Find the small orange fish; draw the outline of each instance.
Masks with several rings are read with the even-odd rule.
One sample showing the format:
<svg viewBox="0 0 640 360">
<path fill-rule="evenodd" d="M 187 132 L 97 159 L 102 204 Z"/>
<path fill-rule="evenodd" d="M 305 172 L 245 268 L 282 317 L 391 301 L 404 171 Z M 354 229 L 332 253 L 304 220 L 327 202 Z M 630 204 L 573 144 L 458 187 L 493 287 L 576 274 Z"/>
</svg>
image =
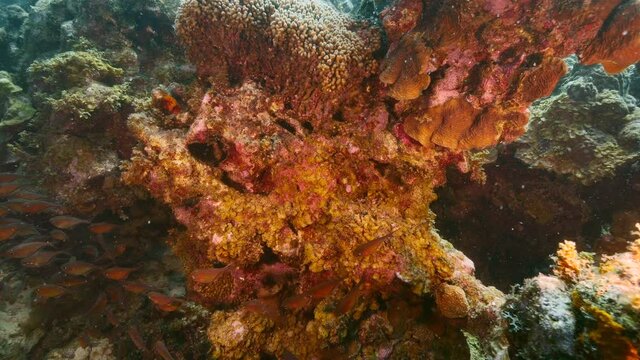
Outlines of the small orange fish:
<svg viewBox="0 0 640 360">
<path fill-rule="evenodd" d="M 147 352 L 148 350 L 146 347 L 145 342 L 142 337 L 138 329 L 134 326 L 130 326 L 127 331 L 130 338 L 138 350 L 142 351 L 143 352 Z"/>
<path fill-rule="evenodd" d="M 87 262 L 81 261 L 72 261 L 61 266 L 62 271 L 69 275 L 78 276 L 84 276 L 97 269 L 95 265 Z"/>
<path fill-rule="evenodd" d="M 160 310 L 166 312 L 172 312 L 178 309 L 184 300 L 175 298 L 156 292 L 148 292 L 147 296 L 156 306 Z"/>
<path fill-rule="evenodd" d="M 88 315 L 94 315 L 101 314 L 106 307 L 108 303 L 108 299 L 105 293 L 101 292 L 96 299 L 94 303 L 91 307 L 87 312 Z"/>
<path fill-rule="evenodd" d="M 105 291 L 108 297 L 110 303 L 122 304 L 123 302 L 124 294 L 123 290 L 120 286 L 110 285 L 106 287 Z"/>
<path fill-rule="evenodd" d="M 19 228 L 20 230 L 20 225 L 18 224 L 9 224 L 5 225 L 1 225 L 0 228 L 0 241 L 4 241 L 12 239 L 13 237 L 17 235 Z"/>
<path fill-rule="evenodd" d="M 15 181 L 21 178 L 21 176 L 17 174 L 13 173 L 0 173 L 0 183 L 14 182 Z"/>
<path fill-rule="evenodd" d="M 21 264 L 25 267 L 31 268 L 35 268 L 42 267 L 48 265 L 57 255 L 64 254 L 69 255 L 63 251 L 40 251 L 31 255 L 22 259 Z"/>
<path fill-rule="evenodd" d="M 358 246 L 354 249 L 353 254 L 357 257 L 366 257 L 373 254 L 379 249 L 382 244 L 390 238 L 390 234 L 385 236 L 379 237 Z"/>
<path fill-rule="evenodd" d="M 0 197 L 4 197 L 11 194 L 12 193 L 21 188 L 22 185 L 18 183 L 0 183 Z"/>
<path fill-rule="evenodd" d="M 105 312 L 106 318 L 109 323 L 113 326 L 116 327 L 118 326 L 120 322 L 115 315 L 111 309 L 107 309 Z"/>
<path fill-rule="evenodd" d="M 71 288 L 81 286 L 86 284 L 90 281 L 83 277 L 72 277 L 66 276 L 55 282 L 57 283 L 57 284 L 66 288 Z"/>
<path fill-rule="evenodd" d="M 167 92 L 161 89 L 154 89 L 152 93 L 152 100 L 154 107 L 158 108 L 166 113 L 171 114 L 178 114 L 182 111 L 181 107 L 176 98 Z"/>
<path fill-rule="evenodd" d="M 80 249 L 82 249 L 82 253 L 87 255 L 95 259 L 99 256 L 99 251 L 95 246 L 91 245 L 85 245 Z"/>
<path fill-rule="evenodd" d="M 21 220 L 13 218 L 1 218 L 0 221 L 0 225 L 10 225 L 15 224 L 22 225 L 24 224 Z"/>
<path fill-rule="evenodd" d="M 138 282 L 123 281 L 121 284 L 124 289 L 132 293 L 139 294 L 145 293 L 149 291 L 150 287 L 142 283 Z"/>
<path fill-rule="evenodd" d="M 244 304 L 243 310 L 265 316 L 274 321 L 278 321 L 280 317 L 280 313 L 278 304 L 275 298 L 269 299 L 258 299 L 252 300 Z"/>
<path fill-rule="evenodd" d="M 191 277 L 195 282 L 200 283 L 211 283 L 216 279 L 222 274 L 230 269 L 229 265 L 222 268 L 212 268 L 196 269 L 191 273 Z"/>
<path fill-rule="evenodd" d="M 58 285 L 50 284 L 43 284 L 45 285 L 38 286 L 35 290 L 35 294 L 38 300 L 42 300 L 60 297 L 61 296 L 68 292 L 65 288 Z"/>
<path fill-rule="evenodd" d="M 58 205 L 48 202 L 40 200 L 11 199 L 3 204 L 13 211 L 17 213 L 24 214 L 37 214 L 51 210 L 58 207 Z"/>
<path fill-rule="evenodd" d="M 107 242 L 102 235 L 96 235 L 96 240 L 104 252 L 104 257 L 110 259 L 110 260 L 114 260 L 118 255 L 117 251 L 111 242 Z"/>
<path fill-rule="evenodd" d="M 360 286 L 357 286 L 353 289 L 341 300 L 336 309 L 337 315 L 343 315 L 351 311 L 358 301 L 360 297 L 361 293 Z"/>
<path fill-rule="evenodd" d="M 86 348 L 91 346 L 91 340 L 87 333 L 85 331 L 78 336 L 78 342 L 82 348 Z"/>
<path fill-rule="evenodd" d="M 311 288 L 308 293 L 314 299 L 322 299 L 330 295 L 336 287 L 340 284 L 340 280 L 329 280 L 321 283 Z"/>
<path fill-rule="evenodd" d="M 160 340 L 158 340 L 154 345 L 153 349 L 155 353 L 159 356 L 164 360 L 175 360 L 167 348 L 164 342 Z"/>
<path fill-rule="evenodd" d="M 24 241 L 25 243 L 30 242 L 48 242 L 49 239 L 50 238 L 45 235 L 37 234 L 38 235 L 34 235 L 27 237 Z"/>
<path fill-rule="evenodd" d="M 9 209 L 4 206 L 0 206 L 0 217 L 4 217 L 5 216 L 9 213 Z"/>
<path fill-rule="evenodd" d="M 111 267 L 113 268 L 106 269 L 104 272 L 104 276 L 109 279 L 113 280 L 118 281 L 126 280 L 131 273 L 139 269 L 137 268 L 115 267 Z"/>
<path fill-rule="evenodd" d="M 50 219 L 50 223 L 54 226 L 59 229 L 72 229 L 81 224 L 87 224 L 90 222 L 85 220 L 70 216 L 55 216 Z"/>
<path fill-rule="evenodd" d="M 68 240 L 68 235 L 63 231 L 58 229 L 54 229 L 49 232 L 50 237 L 55 240 L 64 242 Z"/>
<path fill-rule="evenodd" d="M 89 225 L 88 227 L 89 231 L 95 234 L 104 234 L 109 233 L 113 231 L 117 228 L 117 225 L 109 223 L 103 222 L 101 223 L 94 223 Z"/>
<path fill-rule="evenodd" d="M 40 200 L 44 198 L 44 196 L 40 194 L 35 193 L 21 190 L 15 193 L 11 194 L 11 198 L 14 199 L 37 200 Z"/>
<path fill-rule="evenodd" d="M 309 304 L 310 299 L 306 296 L 303 294 L 298 294 L 300 295 L 295 295 L 288 298 L 283 301 L 283 306 L 287 309 L 291 311 L 299 310 L 299 309 L 303 308 Z"/>
<path fill-rule="evenodd" d="M 39 231 L 32 225 L 23 223 L 18 225 L 18 230 L 16 235 L 19 236 L 31 236 L 40 235 Z"/>
<path fill-rule="evenodd" d="M 30 256 L 42 248 L 46 246 L 50 246 L 50 244 L 46 242 L 30 242 L 28 243 L 23 243 L 15 246 L 8 250 L 4 255 L 11 258 L 20 259 Z"/>
<path fill-rule="evenodd" d="M 125 252 L 127 248 L 126 244 L 119 243 L 121 244 L 115 244 L 114 251 L 116 256 L 121 256 Z"/>
</svg>

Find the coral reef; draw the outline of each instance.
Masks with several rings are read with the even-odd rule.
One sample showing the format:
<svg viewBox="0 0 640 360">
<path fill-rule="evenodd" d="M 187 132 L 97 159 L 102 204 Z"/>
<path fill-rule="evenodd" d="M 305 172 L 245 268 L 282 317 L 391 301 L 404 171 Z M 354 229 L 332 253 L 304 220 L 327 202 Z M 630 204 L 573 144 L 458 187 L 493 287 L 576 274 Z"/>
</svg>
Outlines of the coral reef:
<svg viewBox="0 0 640 360">
<path fill-rule="evenodd" d="M 25 128 L 34 117 L 36 112 L 31 105 L 30 101 L 22 93 L 22 88 L 14 84 L 12 76 L 5 71 L 0 71 L 0 144 L 5 144 L 15 138 L 16 135 Z"/>
<path fill-rule="evenodd" d="M 633 359 L 639 357 L 640 336 L 638 329 L 640 309 L 640 283 L 638 279 L 640 272 L 640 233 L 636 233 L 637 239 L 629 244 L 628 251 L 609 256 L 603 256 L 599 264 L 594 263 L 593 254 L 578 252 L 574 243 L 568 241 L 561 243 L 555 259 L 554 277 L 541 275 L 525 282 L 524 287 L 508 300 L 505 306 L 505 315 L 510 323 L 511 342 L 516 358 L 529 359 L 557 358 L 562 359 L 591 359 L 595 358 L 618 359 Z"/>
<path fill-rule="evenodd" d="M 30 317 L 33 310 L 31 293 L 28 288 L 24 274 L 18 273 L 16 264 L 0 264 L 0 280 L 2 284 L 0 302 L 0 359 L 21 359 L 38 343 L 45 334 L 45 329 L 30 329 L 32 327 Z M 25 334 L 25 329 L 31 330 L 29 334 Z"/>
<path fill-rule="evenodd" d="M 225 2 L 193 0 L 182 3 L 177 23 L 177 30 L 201 76 L 215 76 L 222 71 L 228 73 L 229 81 L 240 82 L 246 78 L 265 83 L 267 88 L 279 95 L 288 106 L 323 113 L 335 107 L 335 102 L 351 96 L 350 91 L 357 90 L 363 79 L 373 74 L 377 65 L 372 55 L 380 45 L 379 32 L 370 25 L 357 21 L 340 12 L 327 2 L 306 0 L 260 1 L 245 3 L 238 1 Z"/>
<path fill-rule="evenodd" d="M 204 285 L 192 280 L 190 288 L 202 301 L 211 305 L 234 305 L 233 309 L 212 325 L 211 341 L 221 356 L 231 358 L 268 353 L 280 356 L 287 350 L 303 357 L 319 356 L 331 344 L 344 343 L 350 336 L 345 330 L 334 334 L 336 323 L 351 324 L 364 331 L 368 318 L 381 315 L 375 309 L 385 308 L 397 292 L 411 289 L 415 294 L 424 295 L 442 290 L 446 295 L 435 303 L 444 314 L 467 318 L 466 330 L 487 340 L 483 350 L 495 355 L 500 353 L 500 320 L 494 316 L 502 293 L 485 287 L 473 278 L 471 262 L 431 231 L 429 205 L 439 174 L 433 172 L 441 158 L 427 158 L 414 149 L 401 147 L 394 135 L 379 123 L 389 117 L 384 108 L 345 111 L 345 122 L 318 122 L 306 126 L 276 107 L 268 96 L 251 82 L 238 88 L 207 93 L 189 130 L 162 130 L 149 115 L 137 114 L 130 118 L 131 129 L 143 145 L 136 149 L 123 177 L 128 184 L 143 186 L 155 197 L 170 205 L 178 221 L 186 227 L 186 232 L 174 235 L 173 248 L 185 263 L 187 273 L 216 264 L 229 264 L 233 269 Z M 340 290 L 325 294 L 311 304 L 285 305 L 327 279 L 338 281 Z M 251 343 L 250 348 L 228 349 L 226 327 L 242 327 L 242 339 Z M 285 344 L 300 344 L 287 349 L 281 341 L 271 342 L 264 337 L 277 339 L 290 333 Z M 294 324 L 308 331 L 291 331 L 289 324 Z M 303 314 L 313 310 L 313 321 L 306 320 Z M 397 336 L 409 336 L 411 329 Z"/>
<path fill-rule="evenodd" d="M 576 320 L 573 312 L 571 296 L 564 282 L 556 277 L 544 275 L 540 275 L 525 281 L 516 298 L 508 300 L 505 306 L 504 314 L 509 324 L 509 329 L 512 335 L 511 343 L 517 350 L 516 358 L 531 359 L 568 359 L 575 358 L 575 338 Z"/>
<path fill-rule="evenodd" d="M 533 167 L 540 168 L 568 176 L 586 185 L 612 177 L 620 168 L 638 159 L 640 141 L 637 129 L 640 123 L 640 113 L 639 102 L 630 91 L 630 84 L 639 79 L 634 66 L 614 76 L 608 76 L 600 66 L 585 67 L 575 63 L 575 59 L 569 59 L 572 70 L 550 97 L 540 100 L 531 107 L 531 121 L 528 132 L 518 141 L 524 145 L 517 150 L 516 157 Z"/>
<path fill-rule="evenodd" d="M 387 87 L 389 95 L 397 100 L 412 101 L 398 104 L 397 113 L 403 120 L 406 133 L 426 147 L 436 145 L 454 149 L 468 149 L 488 147 L 501 141 L 510 142 L 522 134 L 528 118 L 527 108 L 535 99 L 550 95 L 556 84 L 567 69 L 560 58 L 575 53 L 588 64 L 603 63 L 608 71 L 618 72 L 638 60 L 639 24 L 636 15 L 640 6 L 637 2 L 609 1 L 594 3 L 557 3 L 549 1 L 527 2 L 480 1 L 427 2 L 420 6 L 418 1 L 398 0 L 383 13 L 383 24 L 391 42 L 387 55 L 382 64 L 380 79 Z"/>
<path fill-rule="evenodd" d="M 3 142 L 11 142 L 2 155 L 5 162 L 21 160 L 27 173 L 40 175 L 41 185 L 59 201 L 87 215 L 95 215 L 106 209 L 116 211 L 134 202 L 137 197 L 121 183 L 119 169 L 121 162 L 129 157 L 134 140 L 128 133 L 125 120 L 138 106 L 142 106 L 153 86 L 188 79 L 194 71 L 187 67 L 180 67 L 180 58 L 172 25 L 177 9 L 178 1 L 153 1 L 147 2 L 75 0 L 40 0 L 30 7 L 19 4 L 7 5 L 7 16 L 0 19 L 0 26 L 4 26 L 11 51 L 6 69 L 11 72 L 21 71 L 20 76 L 13 76 L 27 93 L 13 95 L 3 120 Z"/>
<path fill-rule="evenodd" d="M 27 358 L 259 358 L 502 359 L 530 356 L 546 335 L 558 337 L 540 350 L 545 357 L 637 357 L 637 242 L 624 254 L 609 246 L 601 264 L 575 250 L 586 242 L 563 243 L 552 275 L 532 279 L 504 305 L 506 295 L 476 278 L 475 263 L 438 234 L 432 209 L 438 187 L 456 177 L 446 172 L 453 167 L 472 180 L 495 179 L 491 196 L 478 196 L 474 188 L 451 195 L 448 210 L 458 221 L 471 212 L 472 200 L 482 198 L 490 202 L 460 234 L 473 241 L 494 225 L 501 225 L 485 242 L 500 252 L 507 225 L 523 239 L 528 232 L 533 260 L 525 263 L 536 270 L 561 236 L 573 239 L 593 216 L 574 185 L 524 172 L 511 176 L 482 169 L 486 154 L 469 151 L 513 141 L 523 134 L 533 100 L 552 95 L 534 106 L 530 147 L 546 145 L 534 136 L 583 125 L 612 137 L 593 136 L 596 156 L 565 171 L 562 165 L 551 165 L 560 174 L 571 172 L 585 184 L 594 184 L 637 161 L 637 90 L 627 81 L 639 71 L 622 69 L 638 60 L 638 1 L 561 2 L 441 1 L 255 0 L 171 0 L 42 0 L 4 5 L 0 17 L 0 107 L 2 133 L 0 159 L 0 174 L 0 269 L 8 269 L 12 286 L 0 290 L 14 298 L 0 305 L 0 316 L 31 326 L 31 337 L 10 326 L 0 327 L 5 352 Z M 587 64 L 602 63 L 605 71 L 622 73 L 613 78 L 597 70 L 603 85 L 585 81 L 584 68 L 561 60 L 572 52 Z M 636 207 L 612 209 L 610 235 L 625 233 Z M 559 122 L 553 111 L 577 114 Z M 179 260 L 163 252 L 165 240 Z M 530 164 L 546 156 L 535 152 Z M 181 43 L 192 65 L 183 57 Z"/>
</svg>

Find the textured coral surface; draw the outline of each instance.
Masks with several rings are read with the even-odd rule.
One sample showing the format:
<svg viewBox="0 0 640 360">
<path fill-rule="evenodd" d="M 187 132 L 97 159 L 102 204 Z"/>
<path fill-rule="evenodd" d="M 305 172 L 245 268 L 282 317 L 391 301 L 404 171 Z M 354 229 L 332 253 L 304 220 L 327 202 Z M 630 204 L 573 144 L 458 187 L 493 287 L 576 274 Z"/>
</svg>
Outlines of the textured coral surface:
<svg viewBox="0 0 640 360">
<path fill-rule="evenodd" d="M 383 14 L 383 24 L 392 42 L 382 65 L 380 80 L 387 85 L 389 95 L 398 100 L 416 100 L 399 108 L 407 133 L 425 146 L 437 145 L 453 149 L 466 149 L 487 147 L 502 141 L 512 141 L 523 133 L 528 116 L 527 108 L 533 100 L 550 94 L 566 69 L 561 58 L 576 52 L 588 64 L 603 63 L 608 72 L 618 72 L 638 60 L 638 46 L 640 42 L 637 15 L 640 3 L 632 1 L 602 1 L 594 2 L 538 1 L 527 2 L 481 1 L 425 2 L 422 7 L 415 1 L 398 1 Z"/>
<path fill-rule="evenodd" d="M 500 292 L 483 286 L 472 277 L 472 264 L 432 231 L 428 206 L 433 197 L 433 187 L 441 173 L 433 173 L 442 157 L 427 158 L 422 153 L 401 146 L 386 126 L 388 115 L 383 107 L 344 112 L 359 115 L 339 121 L 315 122 L 315 126 L 304 126 L 276 107 L 263 91 L 248 83 L 239 88 L 205 96 L 189 130 L 162 130 L 142 114 L 131 119 L 132 129 L 144 145 L 136 151 L 125 175 L 126 182 L 143 186 L 172 207 L 176 217 L 186 228 L 186 233 L 176 236 L 174 248 L 186 263 L 187 272 L 217 264 L 228 264 L 234 269 L 206 286 L 193 281 L 190 288 L 205 302 L 214 305 L 234 305 L 227 315 L 217 315 L 229 326 L 243 327 L 238 340 L 246 345 L 229 345 L 226 330 L 213 322 L 211 337 L 219 355 L 231 358 L 264 352 L 281 355 L 288 350 L 304 357 L 317 356 L 331 344 L 340 344 L 351 338 L 348 328 L 364 329 L 370 316 L 380 316 L 394 298 L 410 290 L 417 295 L 442 292 L 436 302 L 445 317 L 471 317 L 467 326 L 472 333 L 500 325 L 491 320 L 500 300 Z M 337 289 L 305 304 L 287 307 L 287 300 L 327 280 L 338 281 Z M 362 293 L 343 311 L 339 310 L 351 291 Z M 290 333 L 292 324 L 306 331 L 294 331 L 285 342 L 276 340 Z M 392 338 L 386 338 L 382 343 L 391 346 Z M 410 335 L 401 331 L 400 338 Z"/>
</svg>

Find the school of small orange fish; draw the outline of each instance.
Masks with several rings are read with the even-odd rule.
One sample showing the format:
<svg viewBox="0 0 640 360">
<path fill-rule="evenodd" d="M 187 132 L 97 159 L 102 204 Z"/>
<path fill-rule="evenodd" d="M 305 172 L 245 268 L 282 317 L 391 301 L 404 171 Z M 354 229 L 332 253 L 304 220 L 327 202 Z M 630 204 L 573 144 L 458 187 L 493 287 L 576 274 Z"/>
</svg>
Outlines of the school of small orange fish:
<svg viewBox="0 0 640 360">
<path fill-rule="evenodd" d="M 92 284 L 104 289 L 96 295 L 92 306 L 86 311 L 86 315 L 102 315 L 112 326 L 117 327 L 121 322 L 114 314 L 111 306 L 122 305 L 123 292 L 146 297 L 160 312 L 167 313 L 176 311 L 188 300 L 167 295 L 150 285 L 131 279 L 140 268 L 125 257 L 129 244 L 118 237 L 120 224 L 101 221 L 94 221 L 63 214 L 62 206 L 50 201 L 36 192 L 27 191 L 28 184 L 21 175 L 13 173 L 0 173 L 0 214 L 0 259 L 15 262 L 35 276 L 43 276 L 46 280 L 32 291 L 35 304 L 43 304 L 56 299 L 72 296 L 81 288 Z M 292 296 L 281 301 L 275 298 L 266 297 L 243 304 L 243 309 L 269 318 L 275 321 L 281 318 L 282 311 L 294 312 L 308 310 L 323 299 L 331 295 L 341 284 L 340 278 L 320 282 L 306 292 Z M 175 358 L 162 340 L 156 341 L 149 351 L 148 344 L 136 326 L 127 326 L 126 333 L 136 348 L 144 354 L 152 353 L 166 360 Z M 347 314 L 358 302 L 362 295 L 371 293 L 373 285 L 368 282 L 362 282 L 345 295 L 335 309 L 337 315 Z M 238 268 L 231 263 L 223 267 L 195 269 L 190 274 L 191 280 L 200 284 L 211 283 L 225 273 L 233 274 Z M 354 249 L 354 256 L 365 257 L 372 255 L 389 239 L 390 233 L 363 244 Z M 90 343 L 91 329 L 87 329 L 79 338 L 84 345 Z M 283 269 L 273 269 L 273 274 L 276 278 Z"/>
<path fill-rule="evenodd" d="M 162 312 L 172 312 L 177 310 L 185 300 L 165 295 L 161 291 L 141 282 L 130 280 L 140 268 L 126 258 L 128 244 L 118 238 L 120 225 L 108 222 L 92 221 L 63 214 L 61 206 L 49 201 L 37 193 L 24 190 L 28 185 L 22 176 L 12 173 L 0 173 L 0 213 L 0 261 L 17 262 L 28 274 L 45 279 L 43 283 L 33 289 L 34 304 L 43 304 L 60 298 L 71 297 L 90 284 L 105 290 L 96 295 L 92 306 L 86 311 L 86 315 L 102 315 L 112 326 L 117 327 L 121 322 L 114 314 L 112 307 L 123 306 L 124 291 L 140 296 L 145 296 Z M 144 354 L 150 353 L 147 343 L 136 326 L 129 326 L 125 331 L 136 348 Z M 165 360 L 175 358 L 162 340 L 157 340 L 152 347 L 153 353 Z M 79 338 L 84 347 L 90 343 L 91 329 L 87 328 Z M 4 284 L 0 284 L 0 301 L 4 300 L 1 291 Z"/>
</svg>

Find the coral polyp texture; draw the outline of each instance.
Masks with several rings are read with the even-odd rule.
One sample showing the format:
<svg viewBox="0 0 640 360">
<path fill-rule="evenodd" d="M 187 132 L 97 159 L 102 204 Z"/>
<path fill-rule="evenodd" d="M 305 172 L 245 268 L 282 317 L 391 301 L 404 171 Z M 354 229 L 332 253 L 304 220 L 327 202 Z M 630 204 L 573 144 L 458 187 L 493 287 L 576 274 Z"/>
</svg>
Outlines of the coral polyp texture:
<svg viewBox="0 0 640 360">
<path fill-rule="evenodd" d="M 220 71 L 220 60 L 229 67 L 230 74 L 236 81 L 245 77 L 266 83 L 267 87 L 283 96 L 292 106 L 312 109 L 325 106 L 348 95 L 348 91 L 358 87 L 364 78 L 373 74 L 377 64 L 372 55 L 380 45 L 380 33 L 371 25 L 363 21 L 357 21 L 340 12 L 330 3 L 310 0 L 204 1 L 183 1 L 177 24 L 177 31 L 193 61 L 197 64 L 200 74 L 210 76 Z"/>
</svg>

